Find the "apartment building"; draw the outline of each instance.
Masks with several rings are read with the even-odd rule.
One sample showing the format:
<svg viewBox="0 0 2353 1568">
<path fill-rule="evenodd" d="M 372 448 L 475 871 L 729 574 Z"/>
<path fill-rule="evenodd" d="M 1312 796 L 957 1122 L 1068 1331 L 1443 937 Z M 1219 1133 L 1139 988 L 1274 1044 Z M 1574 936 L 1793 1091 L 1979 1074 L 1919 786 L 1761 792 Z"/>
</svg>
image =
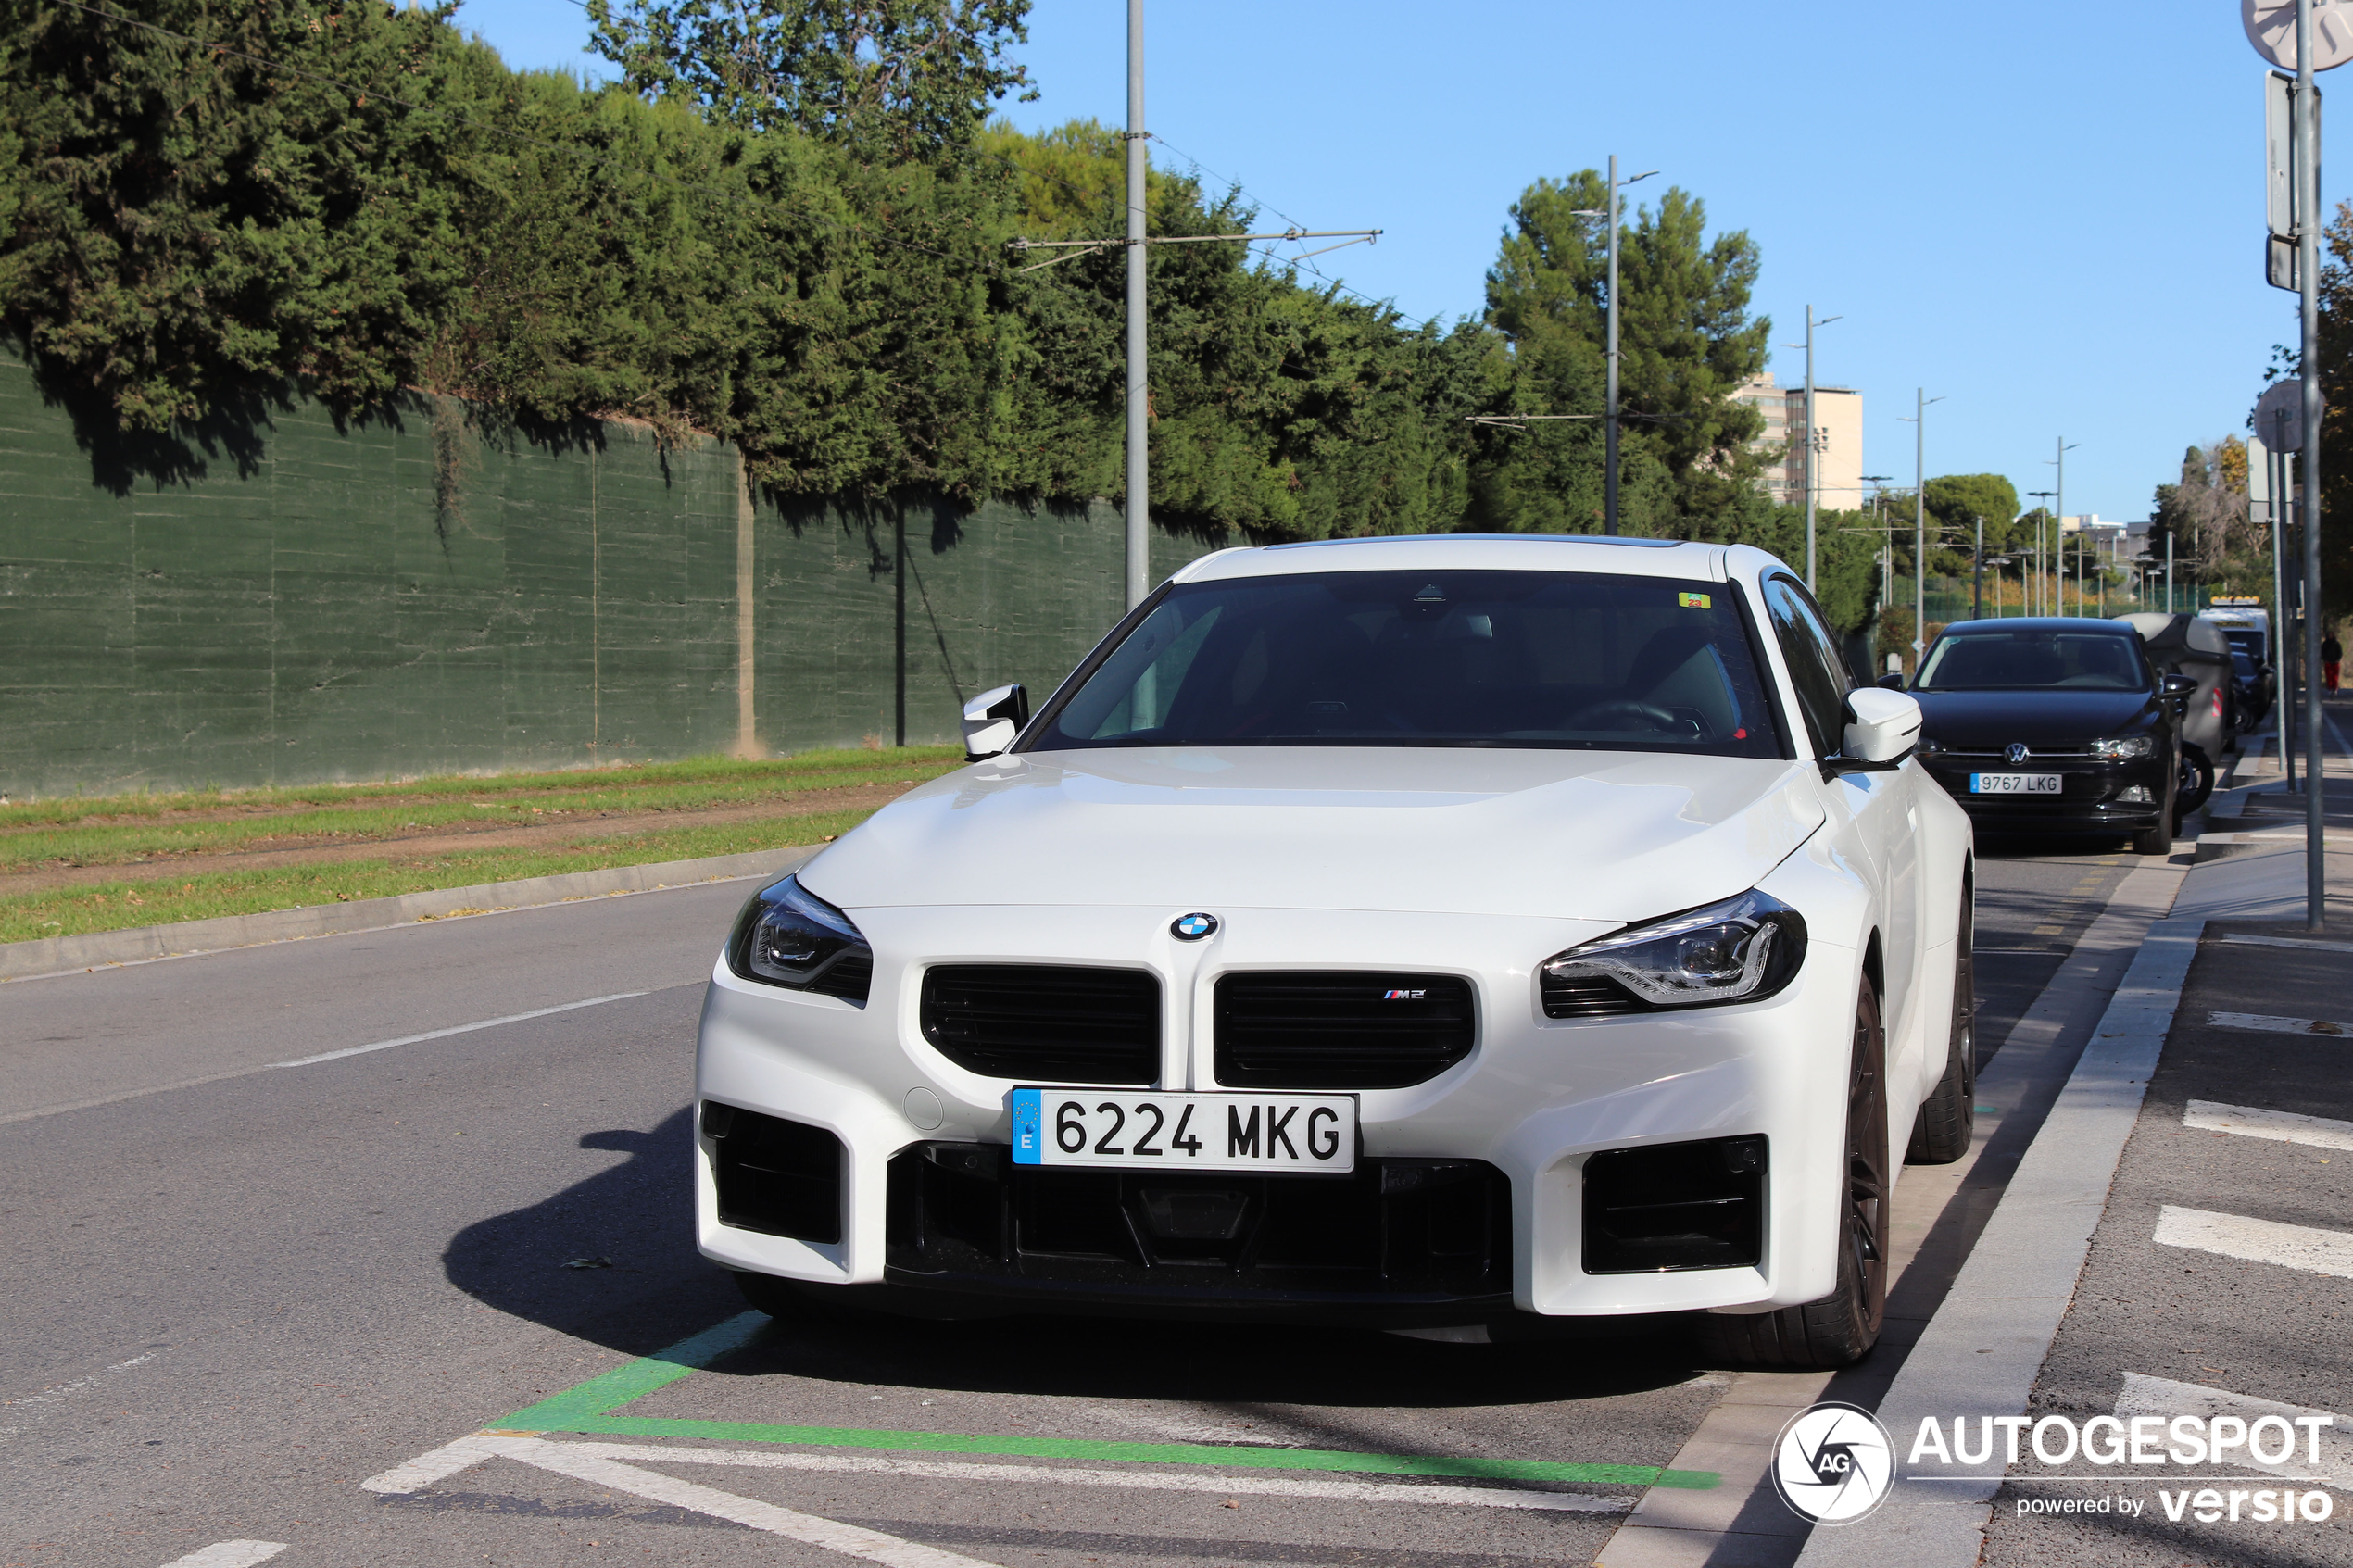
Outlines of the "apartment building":
<svg viewBox="0 0 2353 1568">
<path fill-rule="evenodd" d="M 1760 410 L 1766 424 L 1751 444 L 1755 450 L 1782 451 L 1781 458 L 1767 470 L 1764 483 L 1775 501 L 1802 506 L 1807 492 L 1809 458 L 1818 464 L 1818 505 L 1824 509 L 1860 509 L 1868 497 L 1863 480 L 1863 397 L 1855 389 L 1819 385 L 1815 388 L 1815 441 L 1806 442 L 1806 395 L 1803 387 L 1780 387 L 1769 370 L 1740 385 L 1733 396 Z"/>
</svg>

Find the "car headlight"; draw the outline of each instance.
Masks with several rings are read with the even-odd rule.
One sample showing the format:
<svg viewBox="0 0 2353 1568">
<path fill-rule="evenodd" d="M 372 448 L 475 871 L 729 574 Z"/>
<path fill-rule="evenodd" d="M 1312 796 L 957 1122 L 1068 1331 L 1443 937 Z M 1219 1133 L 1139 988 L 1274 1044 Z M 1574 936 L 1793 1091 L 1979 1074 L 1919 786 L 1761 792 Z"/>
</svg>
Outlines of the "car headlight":
<svg viewBox="0 0 2353 1568">
<path fill-rule="evenodd" d="M 1946 748 L 1941 742 L 1930 737 L 1921 736 L 1916 744 L 1916 751 L 1919 755 L 1931 756 L 1944 752 Z"/>
<path fill-rule="evenodd" d="M 1802 963 L 1806 940 L 1805 920 L 1794 909 L 1761 891 L 1752 890 L 1734 898 L 1640 925 L 1562 952 L 1542 964 L 1541 982 L 1548 1017 L 1582 1017 L 1649 1008 L 1683 1008 L 1759 1000 L 1786 986 Z M 1619 1004 L 1607 1005 L 1614 992 Z"/>
<path fill-rule="evenodd" d="M 739 916 L 728 947 L 729 967 L 740 977 L 787 988 L 832 996 L 862 1007 L 867 1000 L 872 976 L 872 949 L 851 921 L 838 909 L 811 894 L 790 875 L 755 894 Z"/>
<path fill-rule="evenodd" d="M 2096 759 L 2116 760 L 2145 758 L 2152 754 L 2154 740 L 2146 734 L 2097 739 L 2091 744 L 2090 752 Z"/>
</svg>

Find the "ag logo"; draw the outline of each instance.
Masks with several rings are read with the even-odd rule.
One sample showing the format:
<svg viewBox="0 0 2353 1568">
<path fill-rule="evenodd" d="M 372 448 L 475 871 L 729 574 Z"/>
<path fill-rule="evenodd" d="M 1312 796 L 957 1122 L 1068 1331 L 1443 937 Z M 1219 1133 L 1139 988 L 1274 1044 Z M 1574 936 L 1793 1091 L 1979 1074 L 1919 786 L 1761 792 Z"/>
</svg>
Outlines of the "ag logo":
<svg viewBox="0 0 2353 1568">
<path fill-rule="evenodd" d="M 1785 1424 L 1777 1440 L 1771 1474 L 1777 1492 L 1793 1512 L 1814 1523 L 1831 1525 L 1852 1524 L 1871 1512 L 1884 1498 L 1893 1481 L 1893 1445 L 1883 1426 L 1869 1411 L 1843 1403 L 1820 1403 L 1806 1409 Z"/>
</svg>

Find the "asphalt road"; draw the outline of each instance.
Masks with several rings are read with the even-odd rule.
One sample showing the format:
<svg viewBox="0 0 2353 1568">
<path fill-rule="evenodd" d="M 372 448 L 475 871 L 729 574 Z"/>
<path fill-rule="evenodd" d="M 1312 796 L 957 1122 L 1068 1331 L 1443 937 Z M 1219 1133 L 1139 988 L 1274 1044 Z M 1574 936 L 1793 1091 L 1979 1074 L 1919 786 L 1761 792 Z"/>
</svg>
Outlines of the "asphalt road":
<svg viewBox="0 0 2353 1568">
<path fill-rule="evenodd" d="M 686 1206 L 692 1036 L 705 973 L 744 886 L 682 889 L 6 985 L 0 1002 L 0 1563 L 154 1568 L 224 1540 L 283 1543 L 286 1566 L 604 1562 L 844 1563 L 809 1537 L 829 1520 L 888 1536 L 906 1568 L 1108 1562 L 1341 1562 L 1399 1568 L 1592 1560 L 1652 1469 L 1667 1463 L 1725 1386 L 1678 1341 L 1560 1347 L 1444 1345 L 1362 1333 L 1238 1332 L 1128 1324 L 774 1328 L 628 1402 L 631 1418 L 1063 1439 L 1052 1452 L 973 1454 L 939 1439 L 801 1444 L 804 1468 L 753 1468 L 610 1453 L 561 1475 L 522 1451 L 483 1457 L 413 1491 L 367 1491 L 360 1483 L 743 1312 L 731 1282 L 694 1255 Z M 1982 1041 L 1999 1042 L 2135 859 L 2112 846 L 1986 847 L 1980 875 Z M 1168 1464 L 1163 1445 L 1210 1442 L 1256 1451 L 1259 1464 Z M 1349 1468 L 1359 1454 L 1430 1456 L 1439 1474 L 1403 1477 Z M 610 1436 L 603 1443 L 745 1451 L 717 1436 Z M 1502 1477 L 1462 1474 L 1465 1459 L 1554 1465 Z M 709 1487 L 744 1505 L 714 1517 Z M 388 1048 L 277 1067 L 393 1039 Z"/>
</svg>

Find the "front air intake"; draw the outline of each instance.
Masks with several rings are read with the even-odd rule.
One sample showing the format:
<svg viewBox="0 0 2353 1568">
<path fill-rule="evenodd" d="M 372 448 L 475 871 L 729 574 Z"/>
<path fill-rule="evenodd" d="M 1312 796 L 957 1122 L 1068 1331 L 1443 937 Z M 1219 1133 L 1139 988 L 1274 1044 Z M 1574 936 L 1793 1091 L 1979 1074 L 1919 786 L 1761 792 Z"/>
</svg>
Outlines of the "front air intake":
<svg viewBox="0 0 2353 1568">
<path fill-rule="evenodd" d="M 1424 1083 L 1468 1057 L 1476 1041 L 1476 1012 L 1470 982 L 1449 975 L 1357 972 L 1229 972 L 1215 987 L 1215 1075 L 1224 1087 L 1264 1089 L 1364 1089 L 1401 1087 Z"/>
<path fill-rule="evenodd" d="M 839 1243 L 843 1233 L 841 1210 L 843 1145 L 829 1130 L 711 1102 L 704 1102 L 701 1130 L 713 1140 L 718 1219 L 724 1225 L 823 1244 Z"/>
<path fill-rule="evenodd" d="M 919 1024 L 925 1041 L 953 1062 L 982 1076 L 1022 1082 L 1150 1085 L 1161 1076 L 1161 987 L 1156 976 L 1138 970 L 1038 965 L 959 964 L 934 966 L 924 974 Z"/>
<path fill-rule="evenodd" d="M 1583 1269 L 1588 1273 L 1623 1273 L 1755 1266 L 1763 1256 L 1768 1139 L 1761 1135 L 1602 1151 L 1588 1157 L 1583 1167 Z"/>
</svg>

